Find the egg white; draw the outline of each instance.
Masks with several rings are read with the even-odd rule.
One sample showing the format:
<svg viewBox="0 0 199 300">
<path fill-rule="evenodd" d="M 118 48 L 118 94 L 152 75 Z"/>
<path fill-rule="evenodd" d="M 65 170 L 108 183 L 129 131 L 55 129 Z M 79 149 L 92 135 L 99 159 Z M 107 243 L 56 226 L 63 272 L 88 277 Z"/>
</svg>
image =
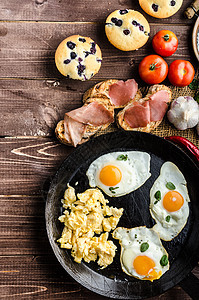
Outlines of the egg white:
<svg viewBox="0 0 199 300">
<path fill-rule="evenodd" d="M 154 183 L 150 191 L 150 210 L 151 216 L 155 219 L 156 223 L 153 228 L 159 235 L 162 240 L 169 241 L 173 239 L 173 238 L 177 236 L 184 227 L 186 225 L 189 214 L 189 207 L 188 202 L 191 202 L 188 194 L 187 185 L 185 178 L 176 165 L 171 162 L 166 162 L 162 165 L 159 176 Z M 178 211 L 172 212 L 167 211 L 163 206 L 163 201 L 164 195 L 170 190 L 166 186 L 167 182 L 172 182 L 175 186 L 175 191 L 179 192 L 183 196 L 184 200 L 184 204 Z M 156 201 L 155 194 L 159 190 L 161 194 L 161 200 Z M 165 220 L 169 215 L 169 221 Z"/>
<path fill-rule="evenodd" d="M 154 268 L 157 272 L 161 271 L 163 275 L 169 268 L 169 261 L 166 266 L 162 266 L 160 263 L 161 258 L 166 255 L 168 259 L 168 254 L 163 246 L 157 233 L 152 229 L 147 228 L 144 226 L 140 226 L 142 227 L 137 227 L 129 229 L 120 227 L 116 228 L 112 234 L 114 238 L 119 240 L 121 247 L 120 261 L 122 269 L 127 275 L 135 277 L 142 280 L 146 280 L 147 278 L 137 273 L 133 266 L 133 262 L 136 257 L 141 255 L 145 255 L 151 258 L 155 263 L 155 268 Z M 140 247 L 142 243 L 149 243 L 149 248 L 144 252 L 140 252 Z"/>
<path fill-rule="evenodd" d="M 91 163 L 86 173 L 89 180 L 89 185 L 92 187 L 98 187 L 102 189 L 106 194 L 112 197 L 118 197 L 129 193 L 137 189 L 146 182 L 147 179 L 151 176 L 150 169 L 150 156 L 148 153 L 139 151 L 124 151 L 122 152 L 114 152 L 105 154 L 99 157 Z M 103 184 L 100 180 L 99 175 L 102 168 L 107 165 L 113 165 L 119 168 L 122 174 L 122 179 L 118 184 L 113 187 L 107 186 Z M 122 155 L 127 156 L 127 160 L 118 160 L 117 158 Z"/>
</svg>

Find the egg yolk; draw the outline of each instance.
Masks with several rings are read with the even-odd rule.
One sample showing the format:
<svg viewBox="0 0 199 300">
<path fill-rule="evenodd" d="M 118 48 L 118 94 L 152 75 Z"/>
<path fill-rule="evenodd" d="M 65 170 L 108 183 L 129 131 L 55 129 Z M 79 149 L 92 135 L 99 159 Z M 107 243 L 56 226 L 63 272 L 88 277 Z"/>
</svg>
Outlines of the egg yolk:
<svg viewBox="0 0 199 300">
<path fill-rule="evenodd" d="M 155 267 L 155 263 L 152 259 L 147 256 L 142 256 L 140 255 L 135 258 L 133 262 L 133 266 L 134 268 L 137 273 L 138 274 L 142 276 L 147 276 L 153 269 Z"/>
<path fill-rule="evenodd" d="M 133 262 L 133 266 L 137 274 L 143 276 L 147 278 L 144 278 L 152 281 L 161 277 L 162 273 L 161 271 L 157 272 L 158 271 L 154 270 L 155 266 L 155 262 L 150 258 L 149 257 L 144 255 L 140 255 L 135 258 Z"/>
<path fill-rule="evenodd" d="M 163 205 L 166 210 L 170 212 L 178 211 L 183 205 L 184 204 L 184 200 L 182 196 L 179 192 L 175 191 L 170 191 L 164 196 L 163 201 Z"/>
<path fill-rule="evenodd" d="M 114 186 L 118 184 L 121 180 L 122 176 L 122 174 L 119 168 L 113 165 L 108 165 L 104 167 L 103 167 L 100 172 L 99 176 L 100 180 L 104 185 L 109 186 Z"/>
</svg>

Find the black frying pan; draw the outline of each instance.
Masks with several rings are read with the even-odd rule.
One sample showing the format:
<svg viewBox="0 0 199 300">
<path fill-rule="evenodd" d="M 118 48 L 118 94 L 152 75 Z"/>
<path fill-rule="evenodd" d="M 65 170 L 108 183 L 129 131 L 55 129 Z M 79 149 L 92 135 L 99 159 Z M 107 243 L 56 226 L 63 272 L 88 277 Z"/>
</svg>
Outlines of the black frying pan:
<svg viewBox="0 0 199 300">
<path fill-rule="evenodd" d="M 115 132 L 95 138 L 80 146 L 65 160 L 55 176 L 52 182 L 48 193 L 46 207 L 46 223 L 47 231 L 50 243 L 57 258 L 66 271 L 78 282 L 89 289 L 97 293 L 108 297 L 120 299 L 142 299 L 158 295 L 173 287 L 182 281 L 189 290 L 189 281 L 184 280 L 197 263 L 199 256 L 199 191 L 198 187 L 199 177 L 199 168 L 183 151 L 173 144 L 157 136 L 151 134 L 138 132 Z M 160 279 L 153 282 L 139 280 L 129 276 L 122 272 L 119 261 L 120 247 L 117 240 L 113 242 L 118 246 L 118 250 L 112 264 L 103 270 L 100 269 L 96 262 L 78 264 L 74 262 L 68 250 L 61 249 L 56 241 L 60 237 L 63 227 L 57 218 L 62 214 L 61 201 L 68 182 L 75 188 L 77 192 L 83 192 L 89 187 L 87 178 L 85 174 L 87 169 L 91 162 L 99 156 L 106 152 L 120 151 L 131 150 L 146 151 L 151 155 L 151 170 L 152 176 L 137 190 L 125 196 L 114 198 L 105 197 L 109 199 L 109 205 L 124 208 L 124 213 L 118 225 L 128 228 L 145 225 L 152 228 L 154 222 L 149 213 L 149 191 L 155 180 L 159 176 L 161 165 L 166 161 L 170 161 L 176 164 L 186 178 L 191 201 L 190 208 L 190 215 L 187 224 L 178 236 L 170 242 L 162 242 L 169 254 L 170 266 L 170 270 L 163 275 Z M 198 283 L 198 289 L 195 291 L 191 289 L 192 295 L 199 295 L 199 283 L 195 276 L 194 280 Z"/>
</svg>

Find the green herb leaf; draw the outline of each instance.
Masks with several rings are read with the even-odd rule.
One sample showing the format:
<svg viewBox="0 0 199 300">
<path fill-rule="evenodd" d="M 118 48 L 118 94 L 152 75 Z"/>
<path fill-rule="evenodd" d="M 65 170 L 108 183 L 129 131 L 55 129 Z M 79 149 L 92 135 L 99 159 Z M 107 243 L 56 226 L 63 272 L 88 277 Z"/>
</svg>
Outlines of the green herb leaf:
<svg viewBox="0 0 199 300">
<path fill-rule="evenodd" d="M 157 190 L 154 196 L 158 201 L 161 200 L 161 193 L 158 189 L 158 192 Z"/>
<path fill-rule="evenodd" d="M 194 97 L 195 100 L 198 104 L 199 102 L 199 92 L 197 93 L 196 94 Z"/>
<path fill-rule="evenodd" d="M 192 90 L 197 90 L 197 89 L 199 85 L 199 81 L 197 79 L 193 79 L 193 81 L 189 84 L 189 88 Z"/>
<path fill-rule="evenodd" d="M 165 220 L 168 222 L 169 222 L 171 217 L 168 215 Z"/>
<path fill-rule="evenodd" d="M 149 244 L 146 242 L 144 243 L 142 243 L 140 247 L 140 251 L 143 252 L 144 252 L 149 248 Z"/>
<path fill-rule="evenodd" d="M 135 234 L 135 238 L 137 238 L 137 234 Z"/>
<path fill-rule="evenodd" d="M 117 193 L 113 190 L 120 188 L 118 187 L 109 187 L 109 190 L 112 191 L 110 192 L 114 194 Z"/>
<path fill-rule="evenodd" d="M 172 182 L 167 182 L 166 187 L 170 190 L 175 190 L 176 187 L 175 186 Z"/>
<path fill-rule="evenodd" d="M 167 255 L 163 255 L 160 261 L 161 266 L 166 266 L 168 263 L 168 259 Z"/>
<path fill-rule="evenodd" d="M 128 155 L 119 155 L 117 158 L 117 160 L 122 161 L 122 160 L 126 161 L 128 159 Z"/>
</svg>

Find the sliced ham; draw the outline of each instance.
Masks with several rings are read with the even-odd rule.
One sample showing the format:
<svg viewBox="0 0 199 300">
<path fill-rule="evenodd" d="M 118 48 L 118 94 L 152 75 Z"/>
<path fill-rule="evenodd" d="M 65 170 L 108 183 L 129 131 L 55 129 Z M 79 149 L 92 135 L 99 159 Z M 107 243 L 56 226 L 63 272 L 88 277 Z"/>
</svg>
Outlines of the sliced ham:
<svg viewBox="0 0 199 300">
<path fill-rule="evenodd" d="M 83 136 L 86 129 L 86 125 L 80 122 L 74 120 L 66 115 L 65 116 L 65 120 L 68 128 L 68 132 L 71 140 L 71 142 L 75 148 L 81 141 Z"/>
<path fill-rule="evenodd" d="M 162 90 L 157 92 L 150 96 L 149 95 L 149 100 L 148 100 L 143 103 L 134 102 L 130 107 L 125 110 L 124 115 L 124 119 L 127 124 L 132 128 L 146 127 L 146 126 L 152 122 L 161 121 L 163 118 L 168 108 L 167 102 L 168 104 L 170 101 L 169 94 L 166 90 Z"/>
<path fill-rule="evenodd" d="M 151 122 L 156 121 L 154 122 L 162 120 L 168 108 L 168 106 L 166 102 L 159 102 L 159 100 L 152 100 L 154 101 L 150 101 L 150 120 Z"/>
<path fill-rule="evenodd" d="M 170 102 L 169 94 L 168 91 L 164 90 L 161 90 L 157 92 L 150 96 L 149 97 L 152 101 L 157 100 L 160 102 L 164 102 L 166 103 Z"/>
<path fill-rule="evenodd" d="M 65 114 L 69 117 L 78 122 L 80 122 L 84 124 L 87 124 L 95 126 L 100 126 L 105 124 L 110 123 L 114 121 L 113 114 L 108 110 L 107 110 L 105 106 L 97 102 L 91 102 L 90 104 L 82 106 L 83 107 L 78 108 L 67 113 Z"/>
<path fill-rule="evenodd" d="M 170 102 L 169 94 L 167 91 L 163 90 L 161 90 L 149 97 L 151 101 L 150 102 L 150 121 L 153 122 L 159 121 L 162 120 L 168 108 L 168 107 L 167 103 Z"/>
<path fill-rule="evenodd" d="M 118 106 L 123 106 L 127 104 L 128 102 L 134 98 L 136 94 L 138 89 L 138 85 L 134 79 L 130 79 L 126 81 L 125 82 L 121 80 L 116 83 L 112 84 L 109 88 L 109 96 L 113 105 Z"/>
<path fill-rule="evenodd" d="M 66 140 L 69 144 L 72 143 L 72 142 L 69 131 L 68 126 L 69 117 L 65 114 L 64 119 L 64 136 Z"/>
<path fill-rule="evenodd" d="M 79 108 L 66 113 L 64 119 L 64 135 L 68 143 L 71 144 L 76 147 L 81 141 L 83 137 L 88 125 L 96 126 L 100 126 L 104 125 L 108 123 L 112 123 L 114 120 L 113 112 L 112 114 L 106 107 L 101 104 L 96 102 L 92 102 L 92 103 L 83 106 Z"/>
<path fill-rule="evenodd" d="M 136 128 L 143 127 L 147 126 L 148 123 L 150 123 L 150 116 L 149 101 L 145 101 L 144 104 L 141 104 L 137 102 L 134 102 L 132 106 L 126 110 L 125 111 L 124 115 L 124 119 L 128 125 L 132 128 Z"/>
</svg>

